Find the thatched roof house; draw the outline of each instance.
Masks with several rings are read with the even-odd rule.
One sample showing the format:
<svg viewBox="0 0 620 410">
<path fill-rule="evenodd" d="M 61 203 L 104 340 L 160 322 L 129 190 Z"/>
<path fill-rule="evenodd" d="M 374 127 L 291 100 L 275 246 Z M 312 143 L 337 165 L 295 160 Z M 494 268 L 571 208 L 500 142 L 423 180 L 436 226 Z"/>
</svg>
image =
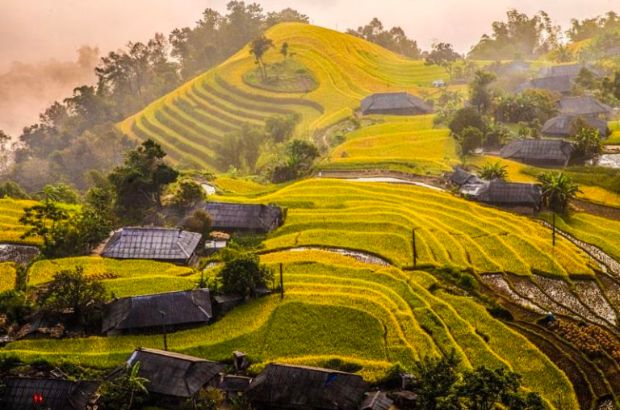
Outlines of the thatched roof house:
<svg viewBox="0 0 620 410">
<path fill-rule="evenodd" d="M 363 99 L 361 103 L 361 113 L 364 115 L 378 114 L 379 115 L 415 115 L 428 114 L 433 111 L 431 106 L 418 97 L 412 95 L 405 92 L 400 92 L 396 93 L 381 93 L 373 94 Z"/>
<path fill-rule="evenodd" d="M 127 362 L 130 367 L 136 362 L 140 362 L 139 376 L 148 379 L 146 387 L 150 393 L 171 398 L 182 399 L 191 398 L 204 387 L 211 383 L 216 384 L 219 380 L 219 374 L 226 368 L 222 364 L 187 355 L 154 349 L 138 348 L 131 355 Z"/>
<path fill-rule="evenodd" d="M 85 381 L 74 381 L 55 379 L 13 378 L 6 378 L 2 380 L 5 385 L 0 396 L 0 408 L 15 410 L 30 410 L 38 408 L 53 410 L 83 410 L 94 400 L 94 396 L 99 386 L 99 382 Z"/>
<path fill-rule="evenodd" d="M 541 130 L 542 134 L 553 137 L 567 138 L 573 136 L 575 132 L 573 125 L 578 116 L 566 115 L 559 115 L 546 121 Z M 584 121 L 592 127 L 598 129 L 602 138 L 606 137 L 609 133 L 608 125 L 606 121 L 592 117 L 581 117 Z"/>
<path fill-rule="evenodd" d="M 539 209 L 542 198 L 541 186 L 535 184 L 515 183 L 511 183 L 497 180 L 489 182 L 487 186 L 476 196 L 473 199 L 480 202 L 503 207 L 523 207 Z"/>
<path fill-rule="evenodd" d="M 141 332 L 153 330 L 161 330 L 164 326 L 170 330 L 209 323 L 213 317 L 212 305 L 210 291 L 206 289 L 197 289 L 189 291 L 182 291 L 122 298 L 108 303 L 102 323 L 102 333 L 115 334 L 126 332 Z"/>
<path fill-rule="evenodd" d="M 612 108 L 590 96 L 570 96 L 568 97 L 563 97 L 558 103 L 560 115 L 561 114 L 576 116 L 607 116 L 612 112 Z"/>
<path fill-rule="evenodd" d="M 188 264 L 193 260 L 198 245 L 201 239 L 201 234 L 185 231 L 175 228 L 145 227 L 125 227 L 113 233 L 102 252 L 102 256 L 111 258 L 124 259 L 148 259 L 183 264 Z"/>
<path fill-rule="evenodd" d="M 503 147 L 500 153 L 502 158 L 517 160 L 524 163 L 541 166 L 566 166 L 570 160 L 574 150 L 574 146 L 570 143 L 566 141 L 557 139 L 526 139 L 514 141 Z"/>
<path fill-rule="evenodd" d="M 521 92 L 527 89 L 542 89 L 561 94 L 570 94 L 572 90 L 574 77 L 568 76 L 551 76 L 549 77 L 535 78 L 522 84 L 517 87 L 517 91 Z"/>
<path fill-rule="evenodd" d="M 279 227 L 284 221 L 284 214 L 281 208 L 274 205 L 229 203 L 219 202 L 208 202 L 204 208 L 212 220 L 212 228 L 219 231 L 232 232 L 268 233 Z"/>
<path fill-rule="evenodd" d="M 326 369 L 302 366 L 296 366 L 281 364 L 270 364 L 256 377 L 252 381 L 246 394 L 256 409 L 269 409 L 282 410 L 287 409 L 306 410 L 357 410 L 363 398 L 367 385 L 359 375 Z"/>
</svg>

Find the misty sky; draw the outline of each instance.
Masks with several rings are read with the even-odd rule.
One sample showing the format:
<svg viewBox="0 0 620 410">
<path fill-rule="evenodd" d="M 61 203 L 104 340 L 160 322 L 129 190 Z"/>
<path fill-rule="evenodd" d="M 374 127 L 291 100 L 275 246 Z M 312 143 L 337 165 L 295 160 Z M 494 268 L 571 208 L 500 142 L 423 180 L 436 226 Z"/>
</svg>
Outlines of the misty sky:
<svg viewBox="0 0 620 410">
<path fill-rule="evenodd" d="M 0 72 L 14 60 L 31 62 L 51 59 L 73 60 L 80 45 L 98 46 L 103 52 L 122 47 L 128 40 L 145 40 L 156 32 L 167 33 L 175 27 L 191 25 L 200 17 L 201 11 L 208 7 L 224 11 L 227 0 L 0 0 Z M 531 14 L 542 8 L 548 12 L 556 22 L 567 25 L 571 17 L 595 16 L 612 9 L 620 12 L 620 0 L 383 0 L 379 1 L 357 0 L 264 0 L 259 2 L 267 10 L 281 9 L 288 6 L 298 9 L 311 17 L 313 23 L 341 30 L 368 22 L 374 16 L 379 17 L 386 26 L 399 25 L 424 48 L 436 39 L 451 42 L 461 51 L 467 51 L 483 32 L 488 32 L 491 21 L 503 18 L 506 10 L 513 7 Z"/>
</svg>

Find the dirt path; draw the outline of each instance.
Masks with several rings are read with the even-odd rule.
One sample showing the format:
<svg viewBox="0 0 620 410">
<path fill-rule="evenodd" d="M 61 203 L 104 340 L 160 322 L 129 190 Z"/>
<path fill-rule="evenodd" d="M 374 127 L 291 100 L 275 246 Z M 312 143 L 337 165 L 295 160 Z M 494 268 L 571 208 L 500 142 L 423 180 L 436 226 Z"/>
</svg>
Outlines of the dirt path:
<svg viewBox="0 0 620 410">
<path fill-rule="evenodd" d="M 345 179 L 358 180 L 361 182 L 382 182 L 412 184 L 429 188 L 445 191 L 445 186 L 442 178 L 438 177 L 417 175 L 408 173 L 390 170 L 378 170 L 369 169 L 367 170 L 322 170 L 315 173 L 314 177 L 325 178 Z M 378 179 L 386 179 L 383 181 Z M 371 179 L 377 179 L 373 181 Z"/>
</svg>

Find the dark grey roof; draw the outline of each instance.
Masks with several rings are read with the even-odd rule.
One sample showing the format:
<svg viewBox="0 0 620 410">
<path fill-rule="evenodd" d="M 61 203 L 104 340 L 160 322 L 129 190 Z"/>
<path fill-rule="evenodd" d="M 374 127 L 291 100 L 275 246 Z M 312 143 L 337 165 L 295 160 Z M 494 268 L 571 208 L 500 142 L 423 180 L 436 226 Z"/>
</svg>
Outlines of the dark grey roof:
<svg viewBox="0 0 620 410">
<path fill-rule="evenodd" d="M 559 106 L 559 111 L 561 114 L 585 116 L 608 115 L 612 112 L 612 108 L 590 96 L 569 96 L 561 99 L 558 104 Z"/>
<path fill-rule="evenodd" d="M 365 397 L 359 410 L 388 410 L 393 406 L 393 401 L 384 393 L 380 391 L 376 391 L 374 392 L 369 392 L 365 394 Z"/>
<path fill-rule="evenodd" d="M 41 408 L 53 410 L 80 410 L 85 409 L 99 386 L 99 382 L 83 381 L 74 381 L 54 379 L 12 378 L 7 378 L 2 380 L 6 386 L 0 403 L 0 407 L 13 410 L 31 410 L 34 408 L 33 403 L 33 398 L 35 394 L 40 394 L 43 399 L 43 404 Z"/>
<path fill-rule="evenodd" d="M 139 376 L 150 380 L 146 385 L 149 392 L 180 398 L 188 398 L 192 396 L 224 370 L 225 366 L 219 363 L 205 360 L 201 358 L 156 349 L 138 348 L 132 354 L 128 361 L 128 365 L 132 365 L 136 362 L 140 362 Z"/>
<path fill-rule="evenodd" d="M 478 182 L 479 178 L 475 175 L 471 173 L 460 167 L 455 167 L 453 172 L 450 176 L 450 182 L 458 186 L 462 186 L 466 184 Z"/>
<path fill-rule="evenodd" d="M 540 203 L 542 195 L 540 186 L 533 184 L 515 183 L 511 183 L 500 181 L 491 181 L 488 185 L 475 199 L 484 203 L 500 205 L 523 205 L 537 207 Z"/>
<path fill-rule="evenodd" d="M 584 64 L 577 63 L 575 64 L 565 64 L 541 68 L 540 75 L 542 77 L 550 77 L 565 76 L 573 78 L 577 77 L 579 73 L 582 69 L 586 67 Z"/>
<path fill-rule="evenodd" d="M 190 259 L 194 253 L 202 236 L 197 233 L 185 231 L 175 228 L 141 227 L 125 227 L 115 232 L 110 239 L 103 250 L 102 255 L 106 257 L 124 259 L 146 259 L 180 261 L 186 261 Z"/>
<path fill-rule="evenodd" d="M 572 82 L 573 78 L 569 76 L 554 76 L 552 77 L 546 77 L 533 79 L 526 82 L 517 87 L 517 91 L 523 91 L 527 89 L 537 88 L 538 89 L 544 89 L 555 92 L 560 93 L 570 93 L 572 89 L 573 84 Z"/>
<path fill-rule="evenodd" d="M 502 158 L 521 160 L 525 162 L 537 162 L 541 163 L 548 162 L 549 165 L 560 164 L 566 165 L 570 159 L 574 150 L 573 145 L 567 141 L 556 139 L 526 139 L 512 142 L 502 148 L 500 154 Z"/>
<path fill-rule="evenodd" d="M 244 376 L 231 375 L 225 374 L 227 375 L 223 375 L 218 386 L 218 388 L 228 393 L 231 392 L 245 392 L 248 388 L 251 382 L 251 378 Z"/>
<path fill-rule="evenodd" d="M 432 107 L 418 97 L 412 95 L 405 92 L 400 92 L 396 93 L 381 93 L 373 94 L 363 99 L 361 103 L 361 110 L 363 114 L 371 114 L 375 113 L 384 114 L 424 114 L 432 112 Z"/>
<path fill-rule="evenodd" d="M 217 230 L 232 231 L 249 231 L 267 233 L 279 227 L 283 222 L 283 214 L 281 208 L 274 205 L 229 203 L 219 202 L 208 202 L 204 208 L 210 216 L 212 220 L 212 228 Z"/>
<path fill-rule="evenodd" d="M 357 410 L 363 398 L 367 385 L 360 376 L 354 374 L 319 368 L 278 364 L 270 364 L 257 377 L 253 379 L 246 394 L 252 402 L 262 408 L 293 409 L 348 410 Z"/>
<path fill-rule="evenodd" d="M 563 137 L 569 137 L 574 135 L 573 122 L 580 117 L 569 115 L 559 115 L 546 121 L 542 128 L 541 132 L 545 135 Z M 582 117 L 582 119 L 592 127 L 598 129 L 601 136 L 604 137 L 608 135 L 608 125 L 606 121 L 592 117 Z"/>
<path fill-rule="evenodd" d="M 104 333 L 109 331 L 136 330 L 147 328 L 166 326 L 176 326 L 190 324 L 208 323 L 213 318 L 210 294 L 209 289 L 197 289 L 189 291 L 182 291 L 131 297 L 118 299 L 109 303 L 106 309 L 106 313 L 103 318 L 102 329 Z"/>
</svg>

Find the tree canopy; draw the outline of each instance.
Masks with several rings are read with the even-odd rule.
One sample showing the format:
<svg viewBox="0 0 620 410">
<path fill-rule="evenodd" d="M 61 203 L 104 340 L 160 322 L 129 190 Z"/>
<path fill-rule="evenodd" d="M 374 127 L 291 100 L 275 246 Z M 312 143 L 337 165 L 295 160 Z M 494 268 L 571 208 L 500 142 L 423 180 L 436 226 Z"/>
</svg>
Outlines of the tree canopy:
<svg viewBox="0 0 620 410">
<path fill-rule="evenodd" d="M 421 51 L 418 46 L 416 41 L 408 38 L 404 31 L 400 26 L 393 27 L 389 30 L 385 30 L 381 21 L 375 17 L 370 23 L 364 26 L 360 26 L 355 30 L 351 29 L 347 30 L 347 33 L 377 44 L 387 49 L 408 57 L 416 59 L 421 57 Z"/>
</svg>

